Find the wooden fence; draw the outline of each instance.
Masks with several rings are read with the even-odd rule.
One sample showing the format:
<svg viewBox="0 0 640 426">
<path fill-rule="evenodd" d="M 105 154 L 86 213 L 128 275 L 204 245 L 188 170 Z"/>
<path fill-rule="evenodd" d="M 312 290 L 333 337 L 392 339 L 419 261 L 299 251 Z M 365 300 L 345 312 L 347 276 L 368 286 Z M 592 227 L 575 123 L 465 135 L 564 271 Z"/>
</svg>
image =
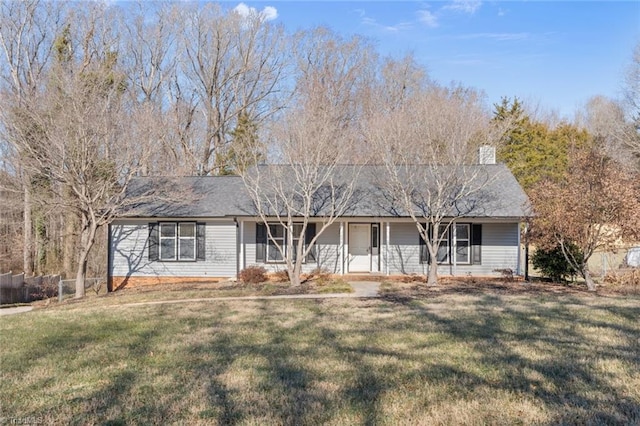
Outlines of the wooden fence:
<svg viewBox="0 0 640 426">
<path fill-rule="evenodd" d="M 51 275 L 32 277 L 25 277 L 24 273 L 14 275 L 10 272 L 4 274 L 0 274 L 0 304 L 4 304 L 27 303 L 49 297 L 53 297 L 57 295 L 60 279 L 60 275 Z"/>
</svg>

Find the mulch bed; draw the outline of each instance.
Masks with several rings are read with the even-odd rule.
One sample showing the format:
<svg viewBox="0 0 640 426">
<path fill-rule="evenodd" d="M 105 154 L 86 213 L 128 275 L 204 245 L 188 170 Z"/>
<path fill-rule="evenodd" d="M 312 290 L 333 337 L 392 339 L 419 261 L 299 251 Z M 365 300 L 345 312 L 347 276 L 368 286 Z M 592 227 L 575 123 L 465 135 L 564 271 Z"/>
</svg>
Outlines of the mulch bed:
<svg viewBox="0 0 640 426">
<path fill-rule="evenodd" d="M 247 295 L 279 295 L 312 294 L 319 293 L 321 287 L 314 281 L 310 281 L 303 283 L 297 287 L 291 287 L 288 282 L 268 282 L 257 284 L 247 284 L 239 282 L 226 281 L 224 282 L 215 282 L 195 282 L 191 283 L 187 282 L 159 284 L 143 286 L 128 287 L 110 294 L 134 294 L 154 292 L 169 292 L 202 291 L 213 291 L 227 292 L 225 291 L 247 293 Z"/>
<path fill-rule="evenodd" d="M 436 297 L 440 295 L 462 294 L 471 295 L 489 294 L 508 295 L 541 294 L 560 295 L 594 296 L 640 295 L 640 285 L 630 286 L 599 285 L 596 292 L 590 292 L 583 283 L 557 283 L 537 281 L 527 282 L 519 280 L 510 281 L 498 279 L 497 280 L 468 278 L 462 279 L 440 278 L 438 286 L 428 286 L 424 281 L 404 282 L 393 282 L 391 290 L 390 288 L 380 294 L 407 297 Z"/>
</svg>

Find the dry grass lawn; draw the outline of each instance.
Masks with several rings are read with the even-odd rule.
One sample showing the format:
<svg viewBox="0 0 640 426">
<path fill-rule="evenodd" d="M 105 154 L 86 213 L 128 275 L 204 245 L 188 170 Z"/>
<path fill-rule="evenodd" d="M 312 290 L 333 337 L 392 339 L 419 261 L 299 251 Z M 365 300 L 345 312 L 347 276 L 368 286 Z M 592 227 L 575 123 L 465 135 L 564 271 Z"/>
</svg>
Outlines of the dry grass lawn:
<svg viewBox="0 0 640 426">
<path fill-rule="evenodd" d="M 435 292 L 413 284 L 383 283 L 383 299 L 268 300 L 185 303 L 128 307 L 121 304 L 140 299 L 134 293 L 51 306 L 24 314 L 0 318 L 0 425 L 29 418 L 44 424 L 248 424 L 412 424 L 472 425 L 498 424 L 640 424 L 640 296 L 591 295 L 584 292 L 518 291 L 489 286 L 457 291 L 445 286 Z M 172 298 L 158 291 L 157 298 Z"/>
</svg>

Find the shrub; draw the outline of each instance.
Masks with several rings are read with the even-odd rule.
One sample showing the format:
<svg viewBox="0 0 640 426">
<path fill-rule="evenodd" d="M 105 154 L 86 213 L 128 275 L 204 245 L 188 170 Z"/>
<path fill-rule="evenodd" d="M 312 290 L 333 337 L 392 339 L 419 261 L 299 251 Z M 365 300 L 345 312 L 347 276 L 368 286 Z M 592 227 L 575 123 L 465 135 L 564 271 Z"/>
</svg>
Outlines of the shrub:
<svg viewBox="0 0 640 426">
<path fill-rule="evenodd" d="M 610 271 L 604 278 L 604 283 L 611 285 L 627 287 L 636 291 L 640 291 L 640 269 L 629 269 L 631 270 L 614 271 Z"/>
<path fill-rule="evenodd" d="M 58 284 L 48 281 L 43 281 L 43 283 L 38 285 L 29 286 L 29 294 L 32 300 L 39 300 L 46 299 L 58 296 Z"/>
<path fill-rule="evenodd" d="M 568 263 L 564 256 L 560 246 L 556 246 L 555 248 L 549 250 L 539 249 L 536 250 L 532 258 L 532 262 L 535 268 L 539 269 L 545 277 L 547 277 L 557 282 L 566 281 L 566 278 L 576 275 L 577 271 Z M 582 255 L 577 247 L 571 244 L 568 248 L 579 263 L 582 261 Z"/>
<path fill-rule="evenodd" d="M 239 274 L 239 278 L 243 283 L 248 284 L 256 284 L 261 283 L 267 281 L 266 270 L 265 268 L 260 266 L 255 265 L 253 266 L 249 266 L 242 270 Z"/>
</svg>

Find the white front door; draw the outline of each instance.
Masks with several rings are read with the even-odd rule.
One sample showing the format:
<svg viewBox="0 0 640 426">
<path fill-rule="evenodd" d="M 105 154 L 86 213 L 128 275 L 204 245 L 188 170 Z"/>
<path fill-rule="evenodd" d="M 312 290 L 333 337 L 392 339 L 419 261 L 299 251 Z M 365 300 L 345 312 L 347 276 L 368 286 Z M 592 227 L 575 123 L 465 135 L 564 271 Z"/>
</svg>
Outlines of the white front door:
<svg viewBox="0 0 640 426">
<path fill-rule="evenodd" d="M 349 224 L 349 257 L 348 272 L 370 272 L 370 224 Z"/>
</svg>

